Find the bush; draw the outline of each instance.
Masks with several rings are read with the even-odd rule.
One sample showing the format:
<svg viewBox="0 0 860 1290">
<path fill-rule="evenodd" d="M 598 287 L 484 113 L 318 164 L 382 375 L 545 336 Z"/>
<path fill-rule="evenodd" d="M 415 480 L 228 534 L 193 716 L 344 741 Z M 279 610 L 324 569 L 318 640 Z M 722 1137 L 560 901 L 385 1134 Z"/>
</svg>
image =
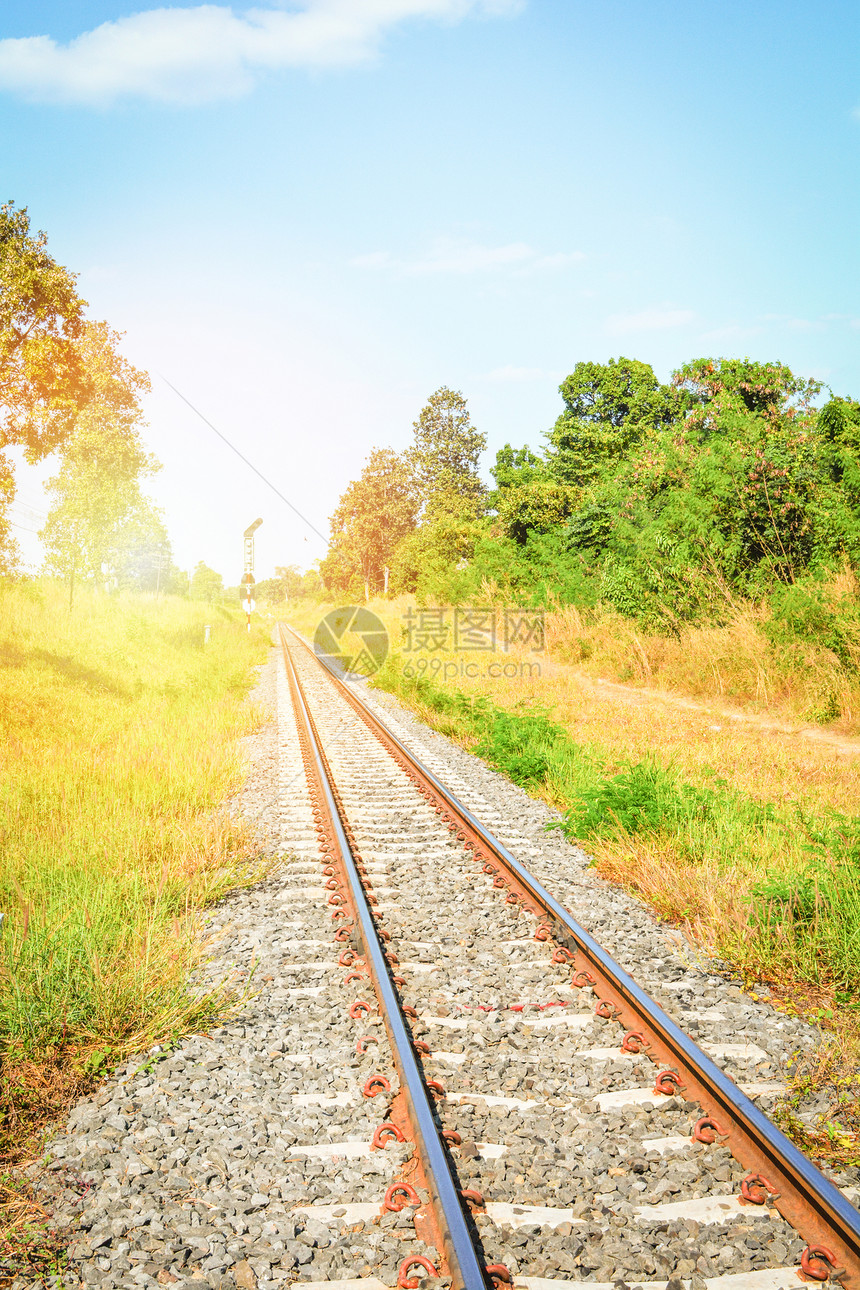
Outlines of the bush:
<svg viewBox="0 0 860 1290">
<path fill-rule="evenodd" d="M 765 623 L 764 630 L 773 645 L 789 648 L 798 642 L 807 642 L 831 651 L 848 670 L 857 671 L 860 666 L 860 607 L 855 597 L 844 594 L 837 596 L 831 586 L 809 582 L 805 582 L 787 586 L 776 587 L 771 597 L 771 619 Z"/>
<path fill-rule="evenodd" d="M 483 732 L 473 750 L 496 769 L 521 786 L 527 787 L 544 782 L 550 769 L 549 750 L 558 740 L 564 738 L 564 731 L 549 720 L 546 712 L 533 709 L 521 712 L 507 712 L 488 705 L 483 712 Z"/>
<path fill-rule="evenodd" d="M 580 801 L 565 813 L 566 831 L 581 837 L 593 837 L 610 830 L 621 828 L 631 834 L 674 830 L 696 821 L 706 821 L 713 813 L 717 798 L 713 791 L 700 789 L 679 781 L 668 771 L 653 762 L 642 761 L 628 766 L 616 774 L 582 793 Z"/>
</svg>

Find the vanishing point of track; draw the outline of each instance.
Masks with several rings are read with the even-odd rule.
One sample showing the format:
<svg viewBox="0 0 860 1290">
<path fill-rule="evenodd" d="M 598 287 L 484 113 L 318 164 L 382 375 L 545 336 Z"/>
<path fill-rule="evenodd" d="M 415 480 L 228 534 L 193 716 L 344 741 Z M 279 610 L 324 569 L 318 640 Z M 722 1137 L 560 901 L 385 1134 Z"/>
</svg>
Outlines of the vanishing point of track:
<svg viewBox="0 0 860 1290">
<path fill-rule="evenodd" d="M 369 1051 L 377 1036 L 361 1034 L 376 1017 L 384 1022 L 400 1088 L 394 1096 L 387 1074 L 375 1071 L 365 1083 L 365 1096 L 386 1095 L 390 1107 L 375 1136 L 377 1147 L 390 1138 L 413 1140 L 416 1149 L 401 1181 L 390 1188 L 383 1203 L 389 1211 L 413 1207 L 416 1233 L 439 1254 L 438 1267 L 421 1257 L 405 1259 L 399 1283 L 416 1285 L 415 1274 L 450 1276 L 454 1287 L 474 1290 L 511 1281 L 510 1271 L 502 1264 L 487 1264 L 481 1240 L 481 1215 L 494 1208 L 493 1199 L 462 1183 L 458 1155 L 460 1135 L 451 1125 L 445 1086 L 432 1072 L 434 1057 L 425 1016 L 406 1000 L 409 939 L 393 944 L 373 884 L 376 878 L 362 859 L 354 803 L 362 798 L 361 779 L 348 791 L 321 734 L 321 704 L 337 705 L 341 727 L 348 721 L 349 763 L 370 772 L 380 755 L 395 762 L 406 792 L 454 836 L 474 863 L 476 880 L 483 871 L 511 912 L 532 918 L 534 940 L 552 946 L 552 963 L 570 971 L 570 985 L 593 998 L 593 1015 L 624 1029 L 618 1052 L 642 1054 L 656 1064 L 653 1101 L 681 1096 L 702 1109 L 692 1131 L 693 1142 L 725 1144 L 746 1172 L 737 1197 L 718 1198 L 760 1213 L 776 1211 L 808 1242 L 801 1256 L 801 1274 L 811 1281 L 839 1280 L 844 1287 L 860 1289 L 860 1213 L 784 1135 L 727 1074 L 705 1054 L 572 917 L 507 848 L 386 727 L 323 660 L 318 659 L 296 635 L 281 628 L 281 640 L 304 766 L 307 774 L 336 941 L 343 946 L 339 961 L 373 1000 L 357 997 L 349 1013 L 357 1021 L 357 1051 Z M 428 908 L 443 892 L 432 889 L 426 891 Z M 441 904 L 437 918 L 444 922 L 447 912 Z"/>
</svg>

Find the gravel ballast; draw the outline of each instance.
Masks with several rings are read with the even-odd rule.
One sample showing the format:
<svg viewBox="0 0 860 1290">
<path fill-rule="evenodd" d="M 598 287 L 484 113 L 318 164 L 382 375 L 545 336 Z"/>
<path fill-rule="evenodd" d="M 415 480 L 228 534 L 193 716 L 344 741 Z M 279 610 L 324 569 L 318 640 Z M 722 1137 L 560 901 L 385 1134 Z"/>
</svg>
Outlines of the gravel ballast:
<svg viewBox="0 0 860 1290">
<path fill-rule="evenodd" d="M 245 1287 L 374 1277 L 391 1287 L 406 1253 L 437 1254 L 417 1240 L 410 1210 L 378 1217 L 382 1198 L 412 1152 L 409 1142 L 369 1151 L 373 1131 L 386 1115 L 385 1097 L 365 1098 L 362 1085 L 377 1070 L 397 1086 L 383 1029 L 364 1055 L 354 1047 L 369 1025 L 348 1016 L 358 988 L 340 967 L 282 659 L 275 650 L 252 699 L 265 704 L 273 719 L 247 743 L 252 769 L 239 803 L 283 864 L 267 882 L 226 899 L 207 915 L 207 981 L 243 981 L 248 991 L 237 1013 L 216 1029 L 132 1061 L 78 1107 L 50 1145 L 54 1221 L 75 1226 L 67 1285 Z M 401 994 L 420 1014 L 419 1032 L 432 1049 L 424 1070 L 446 1086 L 439 1117 L 463 1137 L 453 1154 L 462 1187 L 479 1189 L 487 1206 L 475 1219 L 487 1260 L 522 1276 L 636 1284 L 681 1276 L 698 1290 L 720 1275 L 795 1265 L 803 1244 L 774 1211 L 739 1210 L 734 1200 L 743 1171 L 723 1147 L 688 1144 L 699 1109 L 679 1098 L 641 1098 L 655 1071 L 649 1062 L 619 1052 L 620 1027 L 596 1018 L 548 947 L 533 940 L 534 922 L 506 902 L 330 685 L 314 661 L 296 650 L 296 662 L 406 981 Z M 544 826 L 558 815 L 410 716 L 394 699 L 355 681 L 356 692 L 516 855 L 740 1084 L 771 1086 L 756 1099 L 765 1110 L 777 1094 L 792 1052 L 818 1039 L 813 1029 L 750 997 L 700 963 L 635 900 L 595 877 L 584 854 Z M 711 1203 L 729 1205 L 719 1222 L 704 1212 Z M 669 1207 L 697 1202 L 699 1218 Z"/>
</svg>

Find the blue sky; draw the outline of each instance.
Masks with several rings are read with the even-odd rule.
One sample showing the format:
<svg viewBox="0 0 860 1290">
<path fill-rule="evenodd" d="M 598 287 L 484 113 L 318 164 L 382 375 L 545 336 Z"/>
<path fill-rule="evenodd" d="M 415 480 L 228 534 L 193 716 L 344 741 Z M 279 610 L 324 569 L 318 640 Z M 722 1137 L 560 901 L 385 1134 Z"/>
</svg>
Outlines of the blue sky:
<svg viewBox="0 0 860 1290">
<path fill-rule="evenodd" d="M 150 490 L 165 509 L 178 563 L 188 568 L 202 558 L 235 583 L 241 568 L 241 531 L 259 514 L 258 577 L 285 563 L 310 564 L 325 547 L 162 382 L 162 374 L 223 431 L 323 533 L 338 497 L 374 445 L 404 448 L 426 396 L 443 383 L 462 390 L 493 454 L 506 441 L 537 446 L 560 410 L 559 382 L 577 361 L 623 354 L 650 361 L 663 379 L 685 360 L 707 354 L 776 359 L 860 398 L 860 298 L 858 294 L 859 9 L 854 2 L 562 0 L 304 0 L 255 8 L 6 0 L 0 20 L 0 143 L 2 195 L 28 207 L 56 257 L 78 272 L 91 312 L 126 333 L 125 353 L 152 374 L 148 439 L 165 466 Z M 44 469 L 21 471 L 20 533 L 29 559 L 39 560 L 35 537 Z"/>
</svg>

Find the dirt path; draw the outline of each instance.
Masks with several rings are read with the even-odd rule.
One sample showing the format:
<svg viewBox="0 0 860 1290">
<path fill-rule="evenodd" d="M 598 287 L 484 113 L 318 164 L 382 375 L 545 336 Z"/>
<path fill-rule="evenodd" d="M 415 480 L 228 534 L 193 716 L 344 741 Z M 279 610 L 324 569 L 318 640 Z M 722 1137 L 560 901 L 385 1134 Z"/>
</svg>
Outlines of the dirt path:
<svg viewBox="0 0 860 1290">
<path fill-rule="evenodd" d="M 539 675 L 527 674 L 512 681 L 483 679 L 471 686 L 506 707 L 524 700 L 545 708 L 579 745 L 593 745 L 607 760 L 609 774 L 631 762 L 655 756 L 693 784 L 713 785 L 715 775 L 737 791 L 776 806 L 801 804 L 815 815 L 835 810 L 850 816 L 857 813 L 860 796 L 860 739 L 787 720 L 783 714 L 747 712 L 717 699 L 700 698 L 589 675 L 585 669 L 542 656 Z"/>
<path fill-rule="evenodd" d="M 602 678 L 596 679 L 578 669 L 547 659 L 547 667 L 561 675 L 565 673 L 573 675 L 584 688 L 611 693 L 632 704 L 641 705 L 656 703 L 716 718 L 722 721 L 745 725 L 776 734 L 809 740 L 832 749 L 841 755 L 860 756 L 860 739 L 841 735 L 816 726 L 794 725 L 765 714 L 740 711 L 712 701 L 704 701 L 649 687 L 634 686 Z"/>
</svg>

